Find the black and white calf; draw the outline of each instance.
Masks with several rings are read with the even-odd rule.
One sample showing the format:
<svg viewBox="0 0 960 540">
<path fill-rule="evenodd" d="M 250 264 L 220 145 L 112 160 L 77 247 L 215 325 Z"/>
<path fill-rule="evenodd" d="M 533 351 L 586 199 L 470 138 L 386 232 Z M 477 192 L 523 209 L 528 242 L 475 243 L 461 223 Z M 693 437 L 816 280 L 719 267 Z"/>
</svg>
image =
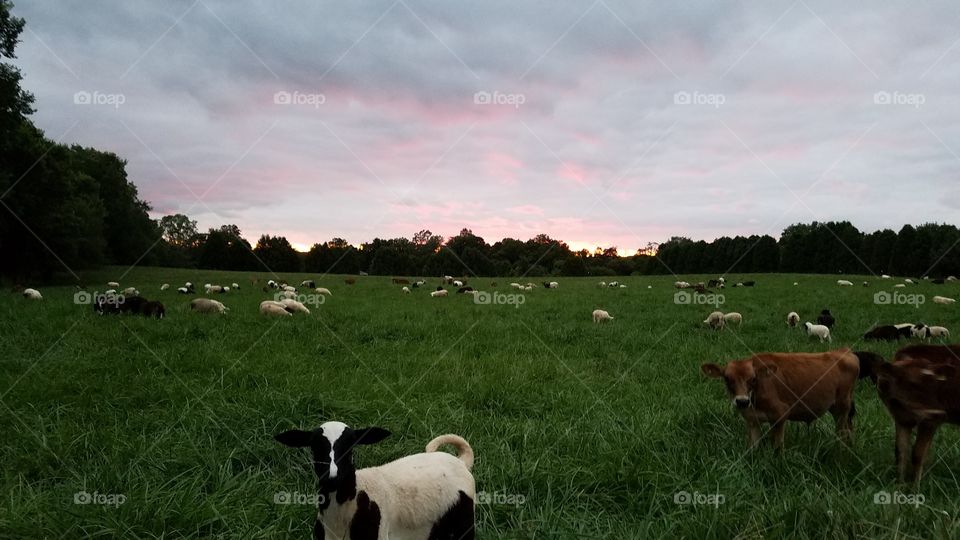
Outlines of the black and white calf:
<svg viewBox="0 0 960 540">
<path fill-rule="evenodd" d="M 311 449 L 313 466 L 318 479 L 319 501 L 317 518 L 314 528 L 314 539 L 332 538 L 357 540 L 397 538 L 410 539 L 474 539 L 475 482 L 471 472 L 474 456 L 470 445 L 458 435 L 442 435 L 427 443 L 426 452 L 404 457 L 384 465 L 356 470 L 353 461 L 352 451 L 355 446 L 374 444 L 391 435 L 387 430 L 376 427 L 352 429 L 341 422 L 330 421 L 311 431 L 291 430 L 276 435 L 275 439 L 286 446 Z M 446 444 L 456 446 L 458 457 L 436 450 Z"/>
</svg>

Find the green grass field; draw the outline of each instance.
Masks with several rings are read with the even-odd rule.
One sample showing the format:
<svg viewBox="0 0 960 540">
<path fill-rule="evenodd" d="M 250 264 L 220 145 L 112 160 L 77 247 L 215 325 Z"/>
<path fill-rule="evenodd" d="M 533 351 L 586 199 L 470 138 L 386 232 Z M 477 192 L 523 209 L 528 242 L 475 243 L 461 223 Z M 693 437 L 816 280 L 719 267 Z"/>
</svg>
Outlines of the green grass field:
<svg viewBox="0 0 960 540">
<path fill-rule="evenodd" d="M 960 286 L 921 284 L 900 292 L 926 294 L 925 305 L 875 305 L 872 295 L 895 282 L 854 276 L 855 288 L 839 288 L 831 276 L 755 275 L 756 288 L 726 288 L 723 310 L 744 313 L 743 328 L 712 333 L 700 324 L 713 306 L 675 304 L 672 277 L 623 277 L 627 289 L 600 289 L 595 278 L 560 278 L 561 289 L 526 292 L 523 305 L 475 305 L 471 296 L 428 297 L 438 279 L 428 278 L 429 287 L 404 296 L 389 278 L 362 277 L 350 288 L 339 275 L 316 280 L 334 294 L 310 314 L 275 320 L 258 315 L 258 302 L 271 296 L 249 281 L 271 275 L 141 268 L 133 270 L 121 283 L 165 303 L 168 317 L 161 321 L 134 316 L 96 316 L 88 305 L 75 305 L 73 287 L 41 288 L 45 301 L 32 303 L 11 292 L 0 298 L 0 421 L 3 470 L 0 536 L 21 538 L 136 537 L 309 537 L 316 512 L 306 504 L 275 504 L 276 493 L 312 494 L 316 482 L 306 454 L 280 446 L 271 435 L 294 426 L 312 428 L 331 418 L 356 426 L 379 425 L 394 432 L 385 442 L 358 450 L 358 466 L 370 466 L 420 451 L 433 436 L 450 431 L 464 436 L 475 449 L 477 488 L 492 499 L 476 508 L 481 538 L 770 538 L 781 537 L 956 538 L 959 534 L 958 430 L 946 426 L 935 439 L 926 476 L 917 490 L 895 484 L 892 423 L 868 380 L 856 388 L 855 444 L 849 449 L 836 440 L 829 415 L 813 425 L 789 424 L 784 456 L 774 457 L 768 442 L 747 454 L 743 420 L 733 411 L 720 382 L 700 376 L 700 363 L 742 358 L 761 351 L 819 351 L 831 348 L 785 325 L 786 312 L 796 310 L 807 321 L 826 306 L 838 317 L 833 346 L 877 351 L 889 359 L 897 345 L 859 342 L 860 335 L 875 323 L 922 321 L 960 331 L 960 307 L 932 304 L 932 295 L 959 296 Z M 243 290 L 216 297 L 231 309 L 225 317 L 190 313 L 189 298 L 172 290 L 188 280 L 198 284 L 239 282 Z M 471 279 L 476 288 L 510 294 L 509 279 Z M 82 276 L 91 284 L 117 279 L 126 269 L 114 268 Z M 922 504 L 874 504 L 882 490 Z M 616 317 L 611 324 L 593 325 L 590 314 L 598 306 Z M 718 504 L 677 504 L 685 492 L 698 502 Z M 294 284 L 311 275 L 280 275 Z"/>
</svg>

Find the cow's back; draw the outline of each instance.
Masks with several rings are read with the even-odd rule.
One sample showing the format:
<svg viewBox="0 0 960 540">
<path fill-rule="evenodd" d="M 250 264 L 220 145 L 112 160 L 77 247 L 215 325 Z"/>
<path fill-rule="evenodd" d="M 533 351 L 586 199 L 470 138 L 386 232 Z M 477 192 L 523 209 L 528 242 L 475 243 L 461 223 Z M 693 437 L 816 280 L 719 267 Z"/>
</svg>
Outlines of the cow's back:
<svg viewBox="0 0 960 540">
<path fill-rule="evenodd" d="M 777 399 L 790 409 L 787 419 L 803 421 L 810 421 L 824 414 L 839 401 L 850 399 L 859 373 L 859 360 L 849 349 L 819 353 L 763 353 L 752 357 L 754 365 L 771 364 L 777 367 L 776 371 L 768 376 L 767 383 L 759 387 L 764 391 L 776 394 L 772 396 L 761 396 L 761 399 Z"/>
</svg>

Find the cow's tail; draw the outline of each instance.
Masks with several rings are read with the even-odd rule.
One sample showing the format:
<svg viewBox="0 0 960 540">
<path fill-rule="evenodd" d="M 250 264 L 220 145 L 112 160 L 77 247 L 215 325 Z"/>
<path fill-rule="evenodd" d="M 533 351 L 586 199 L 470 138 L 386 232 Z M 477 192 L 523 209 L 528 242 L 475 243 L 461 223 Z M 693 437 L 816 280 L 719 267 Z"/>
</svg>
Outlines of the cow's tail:
<svg viewBox="0 0 960 540">
<path fill-rule="evenodd" d="M 472 469 L 474 461 L 474 453 L 470 445 L 465 439 L 457 435 L 451 434 L 446 434 L 437 437 L 429 442 L 426 446 L 425 452 L 435 452 L 442 446 L 448 444 L 457 448 L 457 456 L 464 464 L 468 470 Z"/>
</svg>

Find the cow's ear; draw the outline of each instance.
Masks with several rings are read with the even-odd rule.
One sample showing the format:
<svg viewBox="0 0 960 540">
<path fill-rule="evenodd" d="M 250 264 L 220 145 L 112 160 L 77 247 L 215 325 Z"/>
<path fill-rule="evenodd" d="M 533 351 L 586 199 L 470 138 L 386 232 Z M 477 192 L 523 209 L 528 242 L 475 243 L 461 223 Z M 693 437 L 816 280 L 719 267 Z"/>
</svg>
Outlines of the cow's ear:
<svg viewBox="0 0 960 540">
<path fill-rule="evenodd" d="M 701 369 L 702 373 L 711 378 L 719 378 L 723 377 L 723 369 L 715 363 L 705 363 L 701 365 Z"/>
<path fill-rule="evenodd" d="M 758 377 L 763 377 L 777 373 L 778 369 L 777 365 L 771 364 L 765 364 L 756 368 L 756 373 Z"/>
<path fill-rule="evenodd" d="M 379 442 L 391 435 L 391 434 L 388 430 L 378 427 L 367 427 L 369 428 L 354 429 L 354 440 L 356 445 L 365 445 L 374 444 Z"/>
<path fill-rule="evenodd" d="M 294 430 L 289 430 L 275 435 L 274 438 L 279 442 L 289 447 L 300 448 L 310 446 L 311 432 L 296 429 Z"/>
</svg>

